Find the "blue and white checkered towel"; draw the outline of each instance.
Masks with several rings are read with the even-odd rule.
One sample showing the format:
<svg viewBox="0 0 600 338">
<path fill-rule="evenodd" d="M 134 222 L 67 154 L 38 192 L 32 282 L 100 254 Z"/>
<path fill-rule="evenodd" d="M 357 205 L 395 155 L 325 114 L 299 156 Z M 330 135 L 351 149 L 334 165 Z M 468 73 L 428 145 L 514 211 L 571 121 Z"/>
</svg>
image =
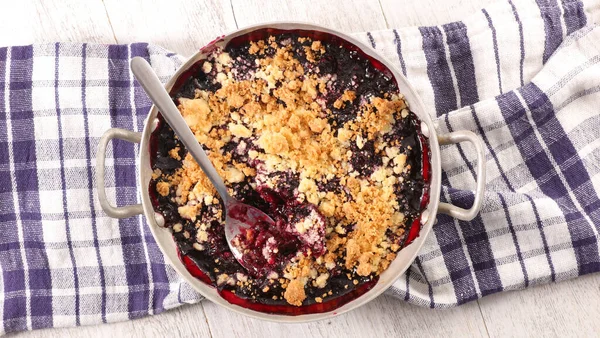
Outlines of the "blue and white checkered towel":
<svg viewBox="0 0 600 338">
<path fill-rule="evenodd" d="M 454 306 L 496 292 L 567 279 L 600 270 L 598 231 L 600 220 L 600 30 L 591 24 L 600 12 L 600 4 L 566 0 L 527 0 L 498 3 L 460 22 L 439 26 L 402 29 L 358 34 L 393 61 L 413 83 L 443 132 L 466 129 L 479 133 L 487 147 L 487 191 L 481 215 L 469 223 L 438 215 L 438 221 L 413 266 L 393 287 L 389 293 L 415 304 L 437 308 Z M 145 44 L 99 45 L 56 43 L 0 49 L 0 259 L 0 333 L 21 330 L 111 322 L 141 317 L 202 299 L 165 263 L 142 217 L 114 221 L 102 213 L 96 200 L 94 164 L 98 139 L 107 128 L 116 127 L 139 131 L 151 104 L 131 75 L 128 63 L 133 56 L 145 56 L 164 80 L 175 71 L 182 59 L 158 47 Z M 467 207 L 474 198 L 474 150 L 465 144 L 443 148 L 443 199 Z M 120 205 L 136 203 L 139 199 L 136 183 L 136 146 L 116 140 L 108 153 L 107 172 L 108 195 Z"/>
</svg>

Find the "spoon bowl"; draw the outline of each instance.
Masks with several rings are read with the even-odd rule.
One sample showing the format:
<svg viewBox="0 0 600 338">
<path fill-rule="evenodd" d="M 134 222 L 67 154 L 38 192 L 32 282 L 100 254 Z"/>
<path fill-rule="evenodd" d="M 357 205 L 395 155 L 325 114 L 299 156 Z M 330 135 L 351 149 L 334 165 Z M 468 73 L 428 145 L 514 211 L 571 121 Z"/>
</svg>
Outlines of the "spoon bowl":
<svg viewBox="0 0 600 338">
<path fill-rule="evenodd" d="M 245 237 L 247 231 L 259 223 L 265 223 L 275 228 L 275 223 L 273 219 L 259 209 L 232 199 L 226 206 L 225 236 L 230 249 L 237 261 L 249 272 L 258 273 L 259 269 L 244 258 L 244 254 L 240 249 L 240 243 L 237 243 L 240 239 Z"/>
</svg>

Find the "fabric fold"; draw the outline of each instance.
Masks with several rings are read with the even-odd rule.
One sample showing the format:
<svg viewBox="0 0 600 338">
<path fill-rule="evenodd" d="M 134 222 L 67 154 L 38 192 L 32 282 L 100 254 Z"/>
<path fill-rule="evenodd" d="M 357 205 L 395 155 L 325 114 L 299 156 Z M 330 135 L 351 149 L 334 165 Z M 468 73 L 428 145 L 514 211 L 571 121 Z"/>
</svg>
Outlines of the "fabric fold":
<svg viewBox="0 0 600 338">
<path fill-rule="evenodd" d="M 600 161 L 599 135 L 600 113 L 597 108 L 600 70 L 600 28 L 590 25 L 569 36 L 530 83 L 509 92 L 444 115 L 438 119 L 439 133 L 470 129 L 481 137 L 486 147 L 487 190 L 481 214 L 471 222 L 458 221 L 445 216 L 438 216 L 438 222 L 419 255 L 420 263 L 411 267 L 411 272 L 399 280 L 389 292 L 417 304 L 434 307 L 448 307 L 500 291 L 519 289 L 538 284 L 564 280 L 600 270 L 600 258 L 598 254 L 598 226 L 600 222 Z M 475 186 L 475 153 L 468 143 L 443 148 L 441 156 L 446 183 L 442 193 L 445 200 L 466 207 L 472 203 L 473 195 L 469 188 Z"/>
</svg>

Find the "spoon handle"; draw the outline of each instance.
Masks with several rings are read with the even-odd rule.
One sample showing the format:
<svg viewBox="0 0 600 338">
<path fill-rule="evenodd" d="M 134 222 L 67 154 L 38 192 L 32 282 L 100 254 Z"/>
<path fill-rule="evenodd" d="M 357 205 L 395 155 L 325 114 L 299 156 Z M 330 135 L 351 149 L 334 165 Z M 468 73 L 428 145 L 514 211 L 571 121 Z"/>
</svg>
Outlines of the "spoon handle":
<svg viewBox="0 0 600 338">
<path fill-rule="evenodd" d="M 163 86 L 151 67 L 146 60 L 140 57 L 134 57 L 131 62 L 131 69 L 134 75 L 152 101 L 157 107 L 170 126 L 210 180 L 225 203 L 231 198 L 228 193 L 223 181 L 212 164 L 201 146 L 176 107 L 172 99 Z"/>
</svg>

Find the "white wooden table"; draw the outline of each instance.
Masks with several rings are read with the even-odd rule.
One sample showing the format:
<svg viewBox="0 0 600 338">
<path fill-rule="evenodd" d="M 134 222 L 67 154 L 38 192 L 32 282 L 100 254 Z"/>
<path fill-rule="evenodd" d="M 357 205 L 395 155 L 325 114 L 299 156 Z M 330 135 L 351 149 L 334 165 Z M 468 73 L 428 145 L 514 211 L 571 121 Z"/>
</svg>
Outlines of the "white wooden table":
<svg viewBox="0 0 600 338">
<path fill-rule="evenodd" d="M 56 41 L 119 43 L 142 41 L 158 44 L 183 55 L 189 55 L 216 36 L 239 27 L 267 21 L 290 20 L 313 22 L 348 32 L 354 32 L 417 25 L 434 25 L 460 19 L 497 0 L 219 0 L 22 0 L 18 1 L 0 0 L 0 46 Z M 498 294 L 449 310 L 431 310 L 409 305 L 398 300 L 383 296 L 355 311 L 330 321 L 289 325 L 269 323 L 243 317 L 208 302 L 179 308 L 159 315 L 127 322 L 76 328 L 43 330 L 16 334 L 20 337 L 190 337 L 276 337 L 349 336 L 364 337 L 531 336 L 599 336 L 600 330 L 600 275 L 593 275 L 557 284 L 542 286 L 523 291 Z"/>
</svg>

